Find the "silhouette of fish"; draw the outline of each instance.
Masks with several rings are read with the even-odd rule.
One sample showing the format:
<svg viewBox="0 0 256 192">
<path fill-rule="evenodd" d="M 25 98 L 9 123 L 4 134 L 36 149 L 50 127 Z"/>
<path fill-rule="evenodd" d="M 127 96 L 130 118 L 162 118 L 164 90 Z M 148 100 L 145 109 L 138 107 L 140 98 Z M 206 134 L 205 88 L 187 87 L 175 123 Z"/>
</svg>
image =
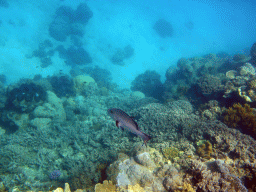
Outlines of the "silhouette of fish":
<svg viewBox="0 0 256 192">
<path fill-rule="evenodd" d="M 112 119 L 116 121 L 116 126 L 122 129 L 123 130 L 125 129 L 134 134 L 141 137 L 143 139 L 145 146 L 147 142 L 147 141 L 151 139 L 151 136 L 148 135 L 140 131 L 140 130 L 137 123 L 135 122 L 133 118 L 120 109 L 114 108 L 110 108 L 112 109 L 108 109 L 108 113 L 111 117 Z"/>
</svg>

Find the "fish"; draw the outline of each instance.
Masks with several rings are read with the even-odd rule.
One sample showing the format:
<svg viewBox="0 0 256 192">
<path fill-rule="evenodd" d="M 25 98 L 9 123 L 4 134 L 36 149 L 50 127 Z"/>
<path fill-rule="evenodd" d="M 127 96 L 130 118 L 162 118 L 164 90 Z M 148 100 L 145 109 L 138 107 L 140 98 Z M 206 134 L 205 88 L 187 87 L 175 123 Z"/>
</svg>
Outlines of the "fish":
<svg viewBox="0 0 256 192">
<path fill-rule="evenodd" d="M 107 111 L 109 115 L 116 123 L 116 126 L 122 130 L 122 131 L 125 129 L 134 134 L 142 138 L 144 142 L 145 146 L 147 146 L 146 143 L 152 138 L 151 136 L 146 134 L 141 131 L 140 130 L 136 121 L 130 116 L 126 113 L 120 109 L 116 108 L 111 108 Z"/>
</svg>

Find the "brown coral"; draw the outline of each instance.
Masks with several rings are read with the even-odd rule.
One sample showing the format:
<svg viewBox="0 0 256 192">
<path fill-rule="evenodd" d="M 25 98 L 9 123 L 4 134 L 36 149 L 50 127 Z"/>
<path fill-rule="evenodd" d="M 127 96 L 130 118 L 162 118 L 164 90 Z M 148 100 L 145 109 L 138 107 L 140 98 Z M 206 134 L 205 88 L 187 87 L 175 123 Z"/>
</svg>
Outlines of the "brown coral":
<svg viewBox="0 0 256 192">
<path fill-rule="evenodd" d="M 239 103 L 237 103 L 233 105 L 233 106 L 226 110 L 225 115 L 223 120 L 225 124 L 226 124 L 230 127 L 238 128 L 242 128 L 246 133 L 253 134 L 255 137 L 256 131 L 256 117 L 254 112 L 252 108 L 247 104 L 242 105 Z"/>
<path fill-rule="evenodd" d="M 198 144 L 197 153 L 200 157 L 207 159 L 210 159 L 211 157 L 212 152 L 213 154 L 212 145 L 209 141 L 208 141 L 203 141 Z"/>
</svg>

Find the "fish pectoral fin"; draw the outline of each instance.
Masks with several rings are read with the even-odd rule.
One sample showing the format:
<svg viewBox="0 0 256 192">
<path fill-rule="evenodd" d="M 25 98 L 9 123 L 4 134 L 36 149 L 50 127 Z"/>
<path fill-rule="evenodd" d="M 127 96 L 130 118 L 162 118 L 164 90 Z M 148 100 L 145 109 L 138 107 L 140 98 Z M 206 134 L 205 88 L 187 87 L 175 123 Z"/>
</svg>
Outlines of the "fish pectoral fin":
<svg viewBox="0 0 256 192">
<path fill-rule="evenodd" d="M 136 127 L 135 127 L 139 132 L 140 130 L 138 126 L 137 122 L 134 121 Z"/>
<path fill-rule="evenodd" d="M 122 130 L 123 132 L 124 128 L 120 125 L 122 124 L 118 121 L 116 121 L 116 126 Z"/>
<path fill-rule="evenodd" d="M 116 125 L 119 129 L 120 125 L 120 122 L 116 120 Z"/>
</svg>

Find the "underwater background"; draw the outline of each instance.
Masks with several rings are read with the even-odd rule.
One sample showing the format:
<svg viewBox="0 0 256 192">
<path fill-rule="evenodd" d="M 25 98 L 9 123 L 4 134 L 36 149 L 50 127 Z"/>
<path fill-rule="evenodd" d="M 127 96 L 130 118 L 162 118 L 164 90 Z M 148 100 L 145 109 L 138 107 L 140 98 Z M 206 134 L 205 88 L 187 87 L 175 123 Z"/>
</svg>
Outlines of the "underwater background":
<svg viewBox="0 0 256 192">
<path fill-rule="evenodd" d="M 139 1 L 131 0 L 33 0 L 0 0 L 0 192 L 11 191 L 53 191 L 116 192 L 142 192 L 245 191 L 256 192 L 256 22 L 256 2 L 252 0 L 174 0 L 143 0 Z M 130 132 L 118 127 L 119 122 L 113 121 L 107 111 L 112 108 L 122 109 L 138 129 L 152 138 L 143 146 L 143 140 Z"/>
</svg>

